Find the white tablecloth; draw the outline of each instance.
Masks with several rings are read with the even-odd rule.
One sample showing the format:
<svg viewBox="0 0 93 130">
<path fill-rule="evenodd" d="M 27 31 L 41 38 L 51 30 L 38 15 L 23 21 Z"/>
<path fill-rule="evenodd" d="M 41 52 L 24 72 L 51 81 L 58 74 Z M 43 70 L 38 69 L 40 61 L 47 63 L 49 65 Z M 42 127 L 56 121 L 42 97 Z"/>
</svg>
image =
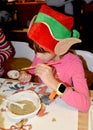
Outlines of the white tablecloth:
<svg viewBox="0 0 93 130">
<path fill-rule="evenodd" d="M 42 116 L 38 115 L 38 114 L 32 118 L 25 119 L 23 119 L 28 121 L 25 124 L 21 125 L 21 129 L 19 127 L 17 124 L 21 121 L 19 120 L 14 120 L 10 118 L 7 114 L 6 107 L 5 103 L 1 104 L 0 108 L 0 112 L 1 112 L 4 119 L 4 128 L 10 130 L 24 130 L 23 128 L 25 128 L 25 130 L 58 130 L 77 130 L 78 128 L 78 111 L 75 109 L 69 106 L 65 103 L 58 97 L 55 100 L 48 105 L 43 104 L 45 108 L 44 112 Z M 37 84 L 35 83 L 31 83 L 23 85 L 21 85 L 17 82 L 19 81 L 4 79 L 0 79 L 0 87 L 1 85 L 0 91 L 0 95 L 2 94 L 8 96 L 9 96 L 15 92 L 20 92 L 20 90 L 22 90 L 27 91 L 25 90 L 30 89 L 36 91 L 40 96 L 40 97 L 45 94 L 47 94 L 51 91 L 44 85 Z"/>
</svg>

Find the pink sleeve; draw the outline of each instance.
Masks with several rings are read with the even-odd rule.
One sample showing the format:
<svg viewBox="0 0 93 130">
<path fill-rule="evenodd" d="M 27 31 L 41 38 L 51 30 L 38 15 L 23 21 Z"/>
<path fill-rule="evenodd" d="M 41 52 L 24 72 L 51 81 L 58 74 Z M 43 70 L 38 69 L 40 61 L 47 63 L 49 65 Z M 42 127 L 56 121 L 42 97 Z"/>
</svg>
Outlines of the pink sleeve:
<svg viewBox="0 0 93 130">
<path fill-rule="evenodd" d="M 69 105 L 73 107 L 78 109 L 79 111 L 86 112 L 89 110 L 90 105 L 90 101 L 88 88 L 86 80 L 84 73 L 84 70 L 82 65 L 81 62 L 77 62 L 77 64 L 73 64 L 70 68 L 69 73 L 74 76 L 72 78 L 74 89 L 74 90 L 70 87 L 68 87 L 64 93 L 63 98 L 62 96 L 62 100 L 63 100 Z"/>
</svg>

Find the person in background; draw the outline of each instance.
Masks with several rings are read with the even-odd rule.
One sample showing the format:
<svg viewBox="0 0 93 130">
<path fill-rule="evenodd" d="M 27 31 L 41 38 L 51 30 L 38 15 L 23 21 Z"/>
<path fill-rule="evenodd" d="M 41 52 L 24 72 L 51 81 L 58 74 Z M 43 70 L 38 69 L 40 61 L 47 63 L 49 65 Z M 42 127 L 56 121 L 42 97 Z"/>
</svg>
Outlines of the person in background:
<svg viewBox="0 0 93 130">
<path fill-rule="evenodd" d="M 81 42 L 79 33 L 77 30 L 73 29 L 74 21 L 73 17 L 72 16 L 68 16 L 64 14 L 58 12 L 54 10 L 45 4 L 43 5 L 42 5 L 38 14 L 32 20 L 27 33 L 29 38 L 30 39 L 34 41 L 33 48 L 36 54 L 32 64 L 32 66 L 36 67 L 27 71 L 21 71 L 20 74 L 19 79 L 20 83 L 25 83 L 31 81 L 33 81 L 33 76 L 38 76 L 39 80 L 37 81 L 42 82 L 48 87 L 51 88 L 55 91 L 56 95 L 60 97 L 64 102 L 73 107 L 79 110 L 79 111 L 86 112 L 89 110 L 90 104 L 90 100 L 89 95 L 87 82 L 85 77 L 84 70 L 82 62 L 79 57 L 71 52 L 70 53 L 70 48 L 73 44 Z M 48 65 L 54 62 L 56 64 Z"/>
<path fill-rule="evenodd" d="M 72 16 L 74 17 L 74 24 L 75 30 L 76 28 L 79 32 L 80 31 L 80 27 L 81 17 L 81 12 L 82 2 L 83 4 L 82 0 L 81 1 L 75 0 L 45 0 L 46 4 L 56 10 L 62 13 L 66 13 L 64 14 Z"/>
<path fill-rule="evenodd" d="M 15 50 L 12 45 L 11 42 L 7 41 L 6 38 L 6 37 L 1 27 L 0 28 L 0 77 L 3 77 L 4 75 L 4 64 L 6 61 L 7 60 L 11 57 L 13 57 L 15 53 Z"/>
<path fill-rule="evenodd" d="M 63 12 L 69 15 L 73 15 L 74 13 L 73 5 L 73 1 L 76 1 L 74 0 L 45 0 L 45 3 L 49 6 L 50 6 L 59 11 L 63 13 Z M 62 10 L 62 8 L 63 8 L 63 9 Z"/>
</svg>

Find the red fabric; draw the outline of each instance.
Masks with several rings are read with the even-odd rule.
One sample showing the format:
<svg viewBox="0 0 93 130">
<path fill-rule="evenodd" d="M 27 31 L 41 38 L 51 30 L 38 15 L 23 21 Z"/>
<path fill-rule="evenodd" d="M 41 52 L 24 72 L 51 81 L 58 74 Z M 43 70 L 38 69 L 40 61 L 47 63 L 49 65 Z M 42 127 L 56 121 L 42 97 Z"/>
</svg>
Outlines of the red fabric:
<svg viewBox="0 0 93 130">
<path fill-rule="evenodd" d="M 34 23 L 29 31 L 28 36 L 30 38 L 37 43 L 41 45 L 40 46 L 44 48 L 46 50 L 50 52 L 54 52 L 54 48 L 58 41 L 53 38 L 50 34 L 49 30 L 46 25 L 45 25 L 42 23 L 36 23 L 35 25 Z"/>
<path fill-rule="evenodd" d="M 51 34 L 48 27 L 44 24 L 39 22 L 40 23 L 33 23 L 33 24 L 30 28 L 29 26 L 28 37 L 38 44 L 44 49 L 47 51 L 52 52 L 54 52 L 55 45 L 56 45 L 58 41 L 56 40 L 55 39 Z M 73 22 L 73 17 L 67 16 L 54 10 L 46 5 L 45 3 L 44 5 L 42 5 L 39 11 L 40 12 L 44 13 L 54 18 L 55 19 L 59 22 L 61 22 L 59 23 L 63 25 L 69 30 L 71 30 L 74 20 Z"/>
<path fill-rule="evenodd" d="M 68 16 L 54 10 L 45 4 L 43 5 L 42 5 L 39 12 L 45 13 L 46 14 L 52 17 L 58 21 L 63 25 L 69 30 L 71 30 L 74 23 L 74 18 L 72 16 Z"/>
</svg>

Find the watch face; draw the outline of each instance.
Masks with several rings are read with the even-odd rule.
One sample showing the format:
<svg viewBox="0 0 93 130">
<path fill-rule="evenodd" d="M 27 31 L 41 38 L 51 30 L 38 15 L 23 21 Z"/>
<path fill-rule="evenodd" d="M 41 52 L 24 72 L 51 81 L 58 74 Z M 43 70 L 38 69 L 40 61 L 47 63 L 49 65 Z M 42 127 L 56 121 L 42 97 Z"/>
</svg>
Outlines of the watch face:
<svg viewBox="0 0 93 130">
<path fill-rule="evenodd" d="M 61 84 L 59 88 L 59 90 L 62 94 L 64 92 L 66 88 L 65 85 Z"/>
</svg>

